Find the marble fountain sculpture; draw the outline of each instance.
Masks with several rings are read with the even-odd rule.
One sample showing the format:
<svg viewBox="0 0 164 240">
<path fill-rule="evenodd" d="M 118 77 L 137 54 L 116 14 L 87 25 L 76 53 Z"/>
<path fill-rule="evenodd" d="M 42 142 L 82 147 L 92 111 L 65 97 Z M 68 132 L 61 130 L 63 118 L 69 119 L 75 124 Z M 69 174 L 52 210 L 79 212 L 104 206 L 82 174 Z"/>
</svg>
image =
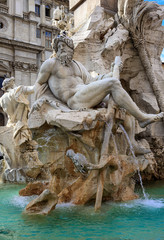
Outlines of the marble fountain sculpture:
<svg viewBox="0 0 164 240">
<path fill-rule="evenodd" d="M 154 131 L 148 127 L 157 123 L 158 129 L 163 127 L 164 108 L 163 107 L 162 82 L 158 81 L 164 69 L 158 67 L 158 76 L 153 66 L 151 57 L 158 58 L 163 46 L 160 38 L 153 38 L 146 46 L 147 40 L 147 31 L 160 31 L 162 37 L 164 33 L 161 23 L 164 14 L 157 4 L 140 1 L 127 1 L 124 6 L 122 1 L 118 1 L 118 13 L 114 19 L 107 16 L 102 7 L 97 7 L 83 27 L 69 39 L 64 33 L 55 37 L 52 44 L 56 54 L 42 64 L 35 85 L 31 87 L 14 86 L 14 78 L 5 79 L 3 85 L 5 93 L 0 100 L 0 104 L 9 117 L 7 126 L 1 128 L 1 150 L 4 156 L 4 163 L 1 171 L 4 181 L 9 181 L 12 175 L 13 181 L 19 181 L 12 173 L 13 169 L 20 172 L 20 180 L 24 175 L 24 180 L 30 182 L 25 189 L 20 190 L 20 196 L 38 194 L 36 198 L 27 205 L 25 212 L 31 214 L 47 214 L 55 208 L 56 204 L 71 202 L 75 204 L 84 204 L 95 201 L 95 210 L 100 209 L 102 201 L 112 200 L 117 201 L 125 201 L 134 199 L 138 197 L 134 192 L 135 182 L 134 175 L 148 169 L 152 175 L 155 171 L 156 161 L 148 142 L 143 138 L 136 142 L 135 134 L 141 132 L 141 137 L 149 128 L 149 135 Z M 153 114 L 143 112 L 144 92 L 140 104 L 135 103 L 130 96 L 124 89 L 121 84 L 122 79 L 127 82 L 131 80 L 129 89 L 135 88 L 134 83 L 142 79 L 147 84 L 139 83 L 150 90 L 148 97 L 154 100 L 151 108 L 149 102 L 145 102 Z M 32 106 L 29 114 L 27 95 L 35 91 L 36 100 Z M 158 48 L 157 56 L 149 53 L 149 49 L 154 44 L 153 40 L 158 40 Z M 138 103 L 138 98 L 131 95 Z M 83 66 L 87 63 L 87 69 Z M 74 54 L 76 60 L 72 59 Z M 155 61 L 157 67 L 159 62 Z"/>
<path fill-rule="evenodd" d="M 40 171 L 39 169 L 43 164 L 38 160 L 37 144 L 32 138 L 32 133 L 28 126 L 27 122 L 29 110 L 29 102 L 27 98 L 29 94 L 34 93 L 34 86 L 16 86 L 14 77 L 6 78 L 3 82 L 2 90 L 4 91 L 4 95 L 0 99 L 0 105 L 4 111 L 8 115 L 8 119 L 6 127 L 0 127 L 1 136 L 0 147 L 1 151 L 3 154 L 3 158 L 1 161 L 1 180 L 5 181 L 18 182 L 26 182 L 28 179 L 36 177 Z"/>
</svg>

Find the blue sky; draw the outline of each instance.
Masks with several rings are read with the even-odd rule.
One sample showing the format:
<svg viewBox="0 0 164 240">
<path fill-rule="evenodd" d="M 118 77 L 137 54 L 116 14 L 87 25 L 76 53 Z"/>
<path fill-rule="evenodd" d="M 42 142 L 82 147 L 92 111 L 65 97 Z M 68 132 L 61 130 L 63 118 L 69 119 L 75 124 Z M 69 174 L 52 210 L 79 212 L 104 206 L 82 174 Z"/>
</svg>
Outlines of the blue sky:
<svg viewBox="0 0 164 240">
<path fill-rule="evenodd" d="M 152 2 L 155 2 L 159 4 L 160 5 L 164 5 L 164 0 L 155 0 Z M 147 1 L 151 1 L 153 0 L 145 0 Z"/>
<path fill-rule="evenodd" d="M 164 48 L 160 57 L 162 62 L 164 63 Z"/>
<path fill-rule="evenodd" d="M 164 5 L 164 0 L 155 0 L 152 2 L 155 2 L 159 4 L 160 5 Z M 164 48 L 161 55 L 161 61 L 164 62 Z M 164 27 L 164 20 L 162 24 Z M 145 0 L 147 1 L 151 1 L 153 0 Z"/>
</svg>

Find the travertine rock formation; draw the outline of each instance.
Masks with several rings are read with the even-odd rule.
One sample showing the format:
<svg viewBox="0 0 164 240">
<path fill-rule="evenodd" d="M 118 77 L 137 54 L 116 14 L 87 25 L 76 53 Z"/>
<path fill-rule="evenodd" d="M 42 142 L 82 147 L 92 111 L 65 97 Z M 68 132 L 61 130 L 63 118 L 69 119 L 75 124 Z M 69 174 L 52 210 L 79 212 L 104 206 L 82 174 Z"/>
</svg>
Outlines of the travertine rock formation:
<svg viewBox="0 0 164 240">
<path fill-rule="evenodd" d="M 98 189 L 98 179 L 100 178 L 103 172 L 104 180 L 99 183 L 103 185 L 103 200 L 116 200 L 123 201 L 135 199 L 137 196 L 134 192 L 135 184 L 132 177 L 139 168 L 142 172 L 149 164 L 149 154 L 145 155 L 139 155 L 135 161 L 129 150 L 129 146 L 123 132 L 118 128 L 117 121 L 120 122 L 121 119 L 117 119 L 118 113 L 114 116 L 114 126 L 112 131 L 112 135 L 110 135 L 111 128 L 106 124 L 107 118 L 105 119 L 107 109 L 99 109 L 99 113 L 96 117 L 97 110 L 91 110 L 79 112 L 75 111 L 70 114 L 60 112 L 49 125 L 46 123 L 48 118 L 49 107 L 44 104 L 41 108 L 40 112 L 35 112 L 35 118 L 38 119 L 42 109 L 44 113 L 43 115 L 48 117 L 44 121 L 40 127 L 40 122 L 35 122 L 34 129 L 34 136 L 38 143 L 39 159 L 44 163 L 45 163 L 43 167 L 47 173 L 47 181 L 49 177 L 49 186 L 47 186 L 51 193 L 57 194 L 58 198 L 58 203 L 71 202 L 75 204 L 85 204 L 93 200 L 95 200 Z M 37 205 L 37 211 L 35 208 L 36 204 L 34 200 L 26 209 L 26 213 L 31 213 L 30 207 L 32 211 L 38 213 L 40 205 Z M 29 186 L 27 190 L 29 195 L 39 192 L 33 188 Z M 98 164 L 105 162 L 103 169 L 97 170 L 102 167 Z M 51 117 L 56 110 L 51 108 Z M 74 162 L 72 159 L 70 155 L 74 156 Z M 76 161 L 81 165 L 77 167 Z M 40 197 L 35 199 L 40 202 Z M 107 138 L 110 138 L 106 145 Z M 38 129 L 36 128 L 36 124 L 38 124 Z M 42 201 L 45 203 L 43 198 L 41 197 Z M 55 205 L 56 203 L 56 199 L 54 199 Z M 42 215 L 42 209 L 40 213 Z M 102 149 L 104 148 L 106 152 Z M 21 194 L 26 195 L 26 193 Z"/>
<path fill-rule="evenodd" d="M 47 183 L 49 182 L 34 181 L 36 182 L 31 182 L 27 184 L 27 186 L 23 189 L 20 190 L 19 193 L 20 196 L 28 196 L 35 195 L 39 195 L 46 189 L 47 189 L 49 184 Z"/>
<path fill-rule="evenodd" d="M 40 196 L 29 203 L 26 207 L 25 213 L 27 210 L 28 214 L 33 214 L 46 215 L 52 211 L 55 207 L 57 203 L 58 198 L 56 194 L 55 193 L 51 193 L 48 189 L 45 189 L 40 195 Z"/>
</svg>

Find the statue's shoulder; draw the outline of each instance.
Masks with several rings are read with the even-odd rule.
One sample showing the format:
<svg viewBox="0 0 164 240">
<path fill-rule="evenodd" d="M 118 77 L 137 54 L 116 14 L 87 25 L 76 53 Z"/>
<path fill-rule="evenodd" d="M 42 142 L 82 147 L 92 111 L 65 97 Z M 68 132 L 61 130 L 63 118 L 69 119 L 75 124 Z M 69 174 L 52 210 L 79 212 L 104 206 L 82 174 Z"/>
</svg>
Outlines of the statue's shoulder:
<svg viewBox="0 0 164 240">
<path fill-rule="evenodd" d="M 43 62 L 42 67 L 41 65 L 42 70 L 47 69 L 51 69 L 53 66 L 54 68 L 54 66 L 56 62 L 56 58 L 51 58 L 47 59 L 47 60 Z"/>
<path fill-rule="evenodd" d="M 50 58 L 46 60 L 45 61 L 43 64 L 55 64 L 56 60 L 55 56 L 54 58 Z"/>
</svg>

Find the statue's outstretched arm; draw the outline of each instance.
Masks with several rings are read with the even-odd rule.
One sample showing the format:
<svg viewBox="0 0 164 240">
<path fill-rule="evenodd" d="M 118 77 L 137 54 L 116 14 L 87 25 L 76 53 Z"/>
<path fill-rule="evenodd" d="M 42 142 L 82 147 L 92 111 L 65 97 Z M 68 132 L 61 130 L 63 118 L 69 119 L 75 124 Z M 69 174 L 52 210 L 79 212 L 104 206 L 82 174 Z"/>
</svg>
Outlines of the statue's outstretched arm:
<svg viewBox="0 0 164 240">
<path fill-rule="evenodd" d="M 23 90 L 24 94 L 28 95 L 34 93 L 35 87 L 35 85 L 31 86 L 23 86 Z"/>
<path fill-rule="evenodd" d="M 36 83 L 37 83 L 41 85 L 47 82 L 51 74 L 51 72 L 53 65 L 54 62 L 53 61 L 55 60 L 49 59 L 43 63 L 40 69 Z"/>
</svg>

